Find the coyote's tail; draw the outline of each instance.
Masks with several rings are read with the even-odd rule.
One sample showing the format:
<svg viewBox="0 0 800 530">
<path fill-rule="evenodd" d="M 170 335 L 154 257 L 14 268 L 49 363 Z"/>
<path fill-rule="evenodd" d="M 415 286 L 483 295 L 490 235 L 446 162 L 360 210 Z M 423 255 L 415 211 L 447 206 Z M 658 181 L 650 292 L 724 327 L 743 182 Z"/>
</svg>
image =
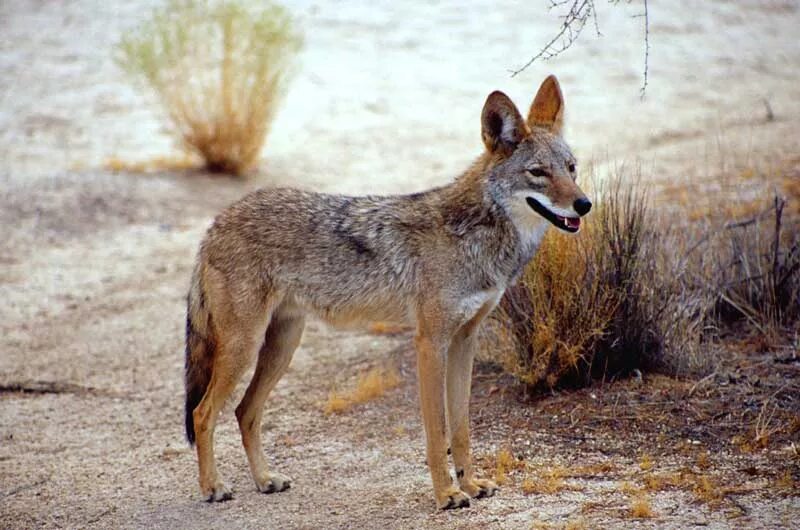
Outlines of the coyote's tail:
<svg viewBox="0 0 800 530">
<path fill-rule="evenodd" d="M 185 388 L 186 392 L 185 411 L 185 423 L 187 439 L 191 445 L 195 443 L 195 434 L 193 412 L 203 398 L 211 378 L 215 345 L 215 340 L 211 320 L 211 315 L 206 306 L 205 294 L 201 282 L 201 269 L 199 263 L 193 273 L 191 286 L 187 299 L 185 377 Z"/>
</svg>

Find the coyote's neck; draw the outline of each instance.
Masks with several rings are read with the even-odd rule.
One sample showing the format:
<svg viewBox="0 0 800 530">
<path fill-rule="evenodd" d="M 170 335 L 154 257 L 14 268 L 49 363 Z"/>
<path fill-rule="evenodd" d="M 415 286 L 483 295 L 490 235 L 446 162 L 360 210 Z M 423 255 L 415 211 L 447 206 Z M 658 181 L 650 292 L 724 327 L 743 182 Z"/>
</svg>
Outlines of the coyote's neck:
<svg viewBox="0 0 800 530">
<path fill-rule="evenodd" d="M 536 251 L 548 225 L 545 219 L 531 216 L 529 211 L 523 216 L 517 216 L 509 210 L 510 206 L 497 201 L 492 192 L 488 175 L 498 162 L 492 154 L 484 153 L 450 185 L 440 189 L 443 218 L 446 224 L 461 240 L 463 245 L 474 248 L 476 263 L 486 263 L 484 273 L 496 279 L 498 284 L 509 285 L 517 279 Z M 531 221 L 518 226 L 517 217 Z"/>
</svg>

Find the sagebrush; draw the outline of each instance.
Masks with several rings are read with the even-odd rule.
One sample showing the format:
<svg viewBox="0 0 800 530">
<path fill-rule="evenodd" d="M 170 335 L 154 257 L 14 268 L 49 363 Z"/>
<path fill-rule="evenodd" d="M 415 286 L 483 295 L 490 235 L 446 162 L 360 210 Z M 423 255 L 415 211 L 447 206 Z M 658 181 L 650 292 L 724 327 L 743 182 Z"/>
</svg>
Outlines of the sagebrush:
<svg viewBox="0 0 800 530">
<path fill-rule="evenodd" d="M 585 221 L 581 235 L 573 237 L 553 231 L 547 233 L 534 259 L 527 268 L 518 284 L 507 291 L 490 327 L 488 348 L 509 329 L 511 337 L 502 339 L 507 345 L 501 359 L 506 368 L 532 389 L 554 386 L 565 381 L 585 383 L 594 375 L 612 376 L 645 365 L 695 364 L 703 313 L 702 302 L 681 297 L 680 281 L 682 276 L 674 259 L 664 251 L 671 234 L 659 230 L 644 189 L 637 184 L 623 186 L 621 178 L 613 178 L 595 190 L 597 208 Z"/>
<path fill-rule="evenodd" d="M 551 230 L 517 285 L 508 290 L 484 331 L 484 347 L 489 358 L 500 362 L 532 391 L 565 383 L 588 384 L 593 377 L 612 378 L 640 369 L 686 375 L 708 372 L 714 365 L 715 340 L 725 333 L 753 333 L 770 338 L 795 333 L 800 319 L 800 219 L 796 216 L 798 196 L 761 196 L 737 209 L 750 217 L 736 218 L 711 212 L 700 221 L 677 210 L 656 211 L 635 176 L 625 178 L 624 172 L 595 189 L 597 208 L 584 222 L 585 229 L 575 238 Z"/>
<path fill-rule="evenodd" d="M 301 47 L 302 39 L 291 16 L 284 8 L 274 3 L 235 1 L 223 2 L 173 0 L 164 7 L 155 11 L 149 21 L 129 33 L 120 41 L 115 58 L 119 66 L 134 78 L 152 89 L 169 118 L 175 133 L 186 149 L 199 155 L 211 171 L 241 174 L 253 166 L 257 160 L 289 77 L 292 59 Z"/>
</svg>

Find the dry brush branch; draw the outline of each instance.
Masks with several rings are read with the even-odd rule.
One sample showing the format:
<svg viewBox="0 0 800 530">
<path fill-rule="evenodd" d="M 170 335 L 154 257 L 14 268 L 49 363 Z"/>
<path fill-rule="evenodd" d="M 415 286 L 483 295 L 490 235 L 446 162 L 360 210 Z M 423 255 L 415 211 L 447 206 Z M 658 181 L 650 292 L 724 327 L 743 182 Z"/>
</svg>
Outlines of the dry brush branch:
<svg viewBox="0 0 800 530">
<path fill-rule="evenodd" d="M 577 41 L 589 20 L 593 21 L 597 36 L 601 36 L 594 0 L 550 0 L 549 9 L 559 8 L 563 6 L 569 5 L 569 9 L 563 17 L 562 23 L 557 33 L 535 55 L 519 68 L 509 70 L 513 78 L 538 60 L 548 60 L 563 53 Z M 643 98 L 648 84 L 650 47 L 649 36 L 649 20 L 648 0 L 643 0 L 643 12 L 635 16 L 644 20 L 644 41 L 645 45 L 644 56 L 643 83 L 640 90 Z M 618 4 L 620 0 L 611 0 L 611 4 Z M 628 4 L 633 0 L 627 0 Z"/>
</svg>

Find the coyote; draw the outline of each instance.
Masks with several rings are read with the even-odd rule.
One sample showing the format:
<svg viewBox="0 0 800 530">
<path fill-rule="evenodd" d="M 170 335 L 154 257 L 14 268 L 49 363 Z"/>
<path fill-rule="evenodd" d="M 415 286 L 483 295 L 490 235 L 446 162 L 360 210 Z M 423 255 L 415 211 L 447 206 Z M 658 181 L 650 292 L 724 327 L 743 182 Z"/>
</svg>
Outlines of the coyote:
<svg viewBox="0 0 800 530">
<path fill-rule="evenodd" d="M 218 474 L 213 453 L 213 435 L 218 413 L 247 368 L 256 360 L 254 376 L 235 411 L 253 479 L 261 493 L 280 492 L 290 487 L 289 477 L 269 470 L 260 445 L 263 403 L 286 369 L 300 341 L 307 313 L 335 324 L 365 323 L 379 320 L 414 324 L 421 411 L 426 435 L 427 459 L 437 506 L 442 509 L 468 507 L 470 499 L 493 495 L 498 487 L 490 480 L 476 478 L 471 461 L 468 408 L 477 329 L 533 256 L 549 224 L 567 232 L 578 232 L 591 203 L 575 182 L 577 162 L 562 137 L 564 101 L 557 79 L 551 75 L 541 84 L 525 121 L 512 101 L 499 90 L 488 95 L 480 120 L 485 150 L 465 172 L 449 185 L 410 195 L 349 197 L 289 189 L 259 189 L 218 214 L 200 247 L 189 291 L 186 330 L 186 432 L 190 444 L 196 442 L 201 492 L 208 501 L 224 501 L 233 496 Z M 452 451 L 458 486 L 454 484 L 448 469 L 448 446 Z"/>
</svg>

